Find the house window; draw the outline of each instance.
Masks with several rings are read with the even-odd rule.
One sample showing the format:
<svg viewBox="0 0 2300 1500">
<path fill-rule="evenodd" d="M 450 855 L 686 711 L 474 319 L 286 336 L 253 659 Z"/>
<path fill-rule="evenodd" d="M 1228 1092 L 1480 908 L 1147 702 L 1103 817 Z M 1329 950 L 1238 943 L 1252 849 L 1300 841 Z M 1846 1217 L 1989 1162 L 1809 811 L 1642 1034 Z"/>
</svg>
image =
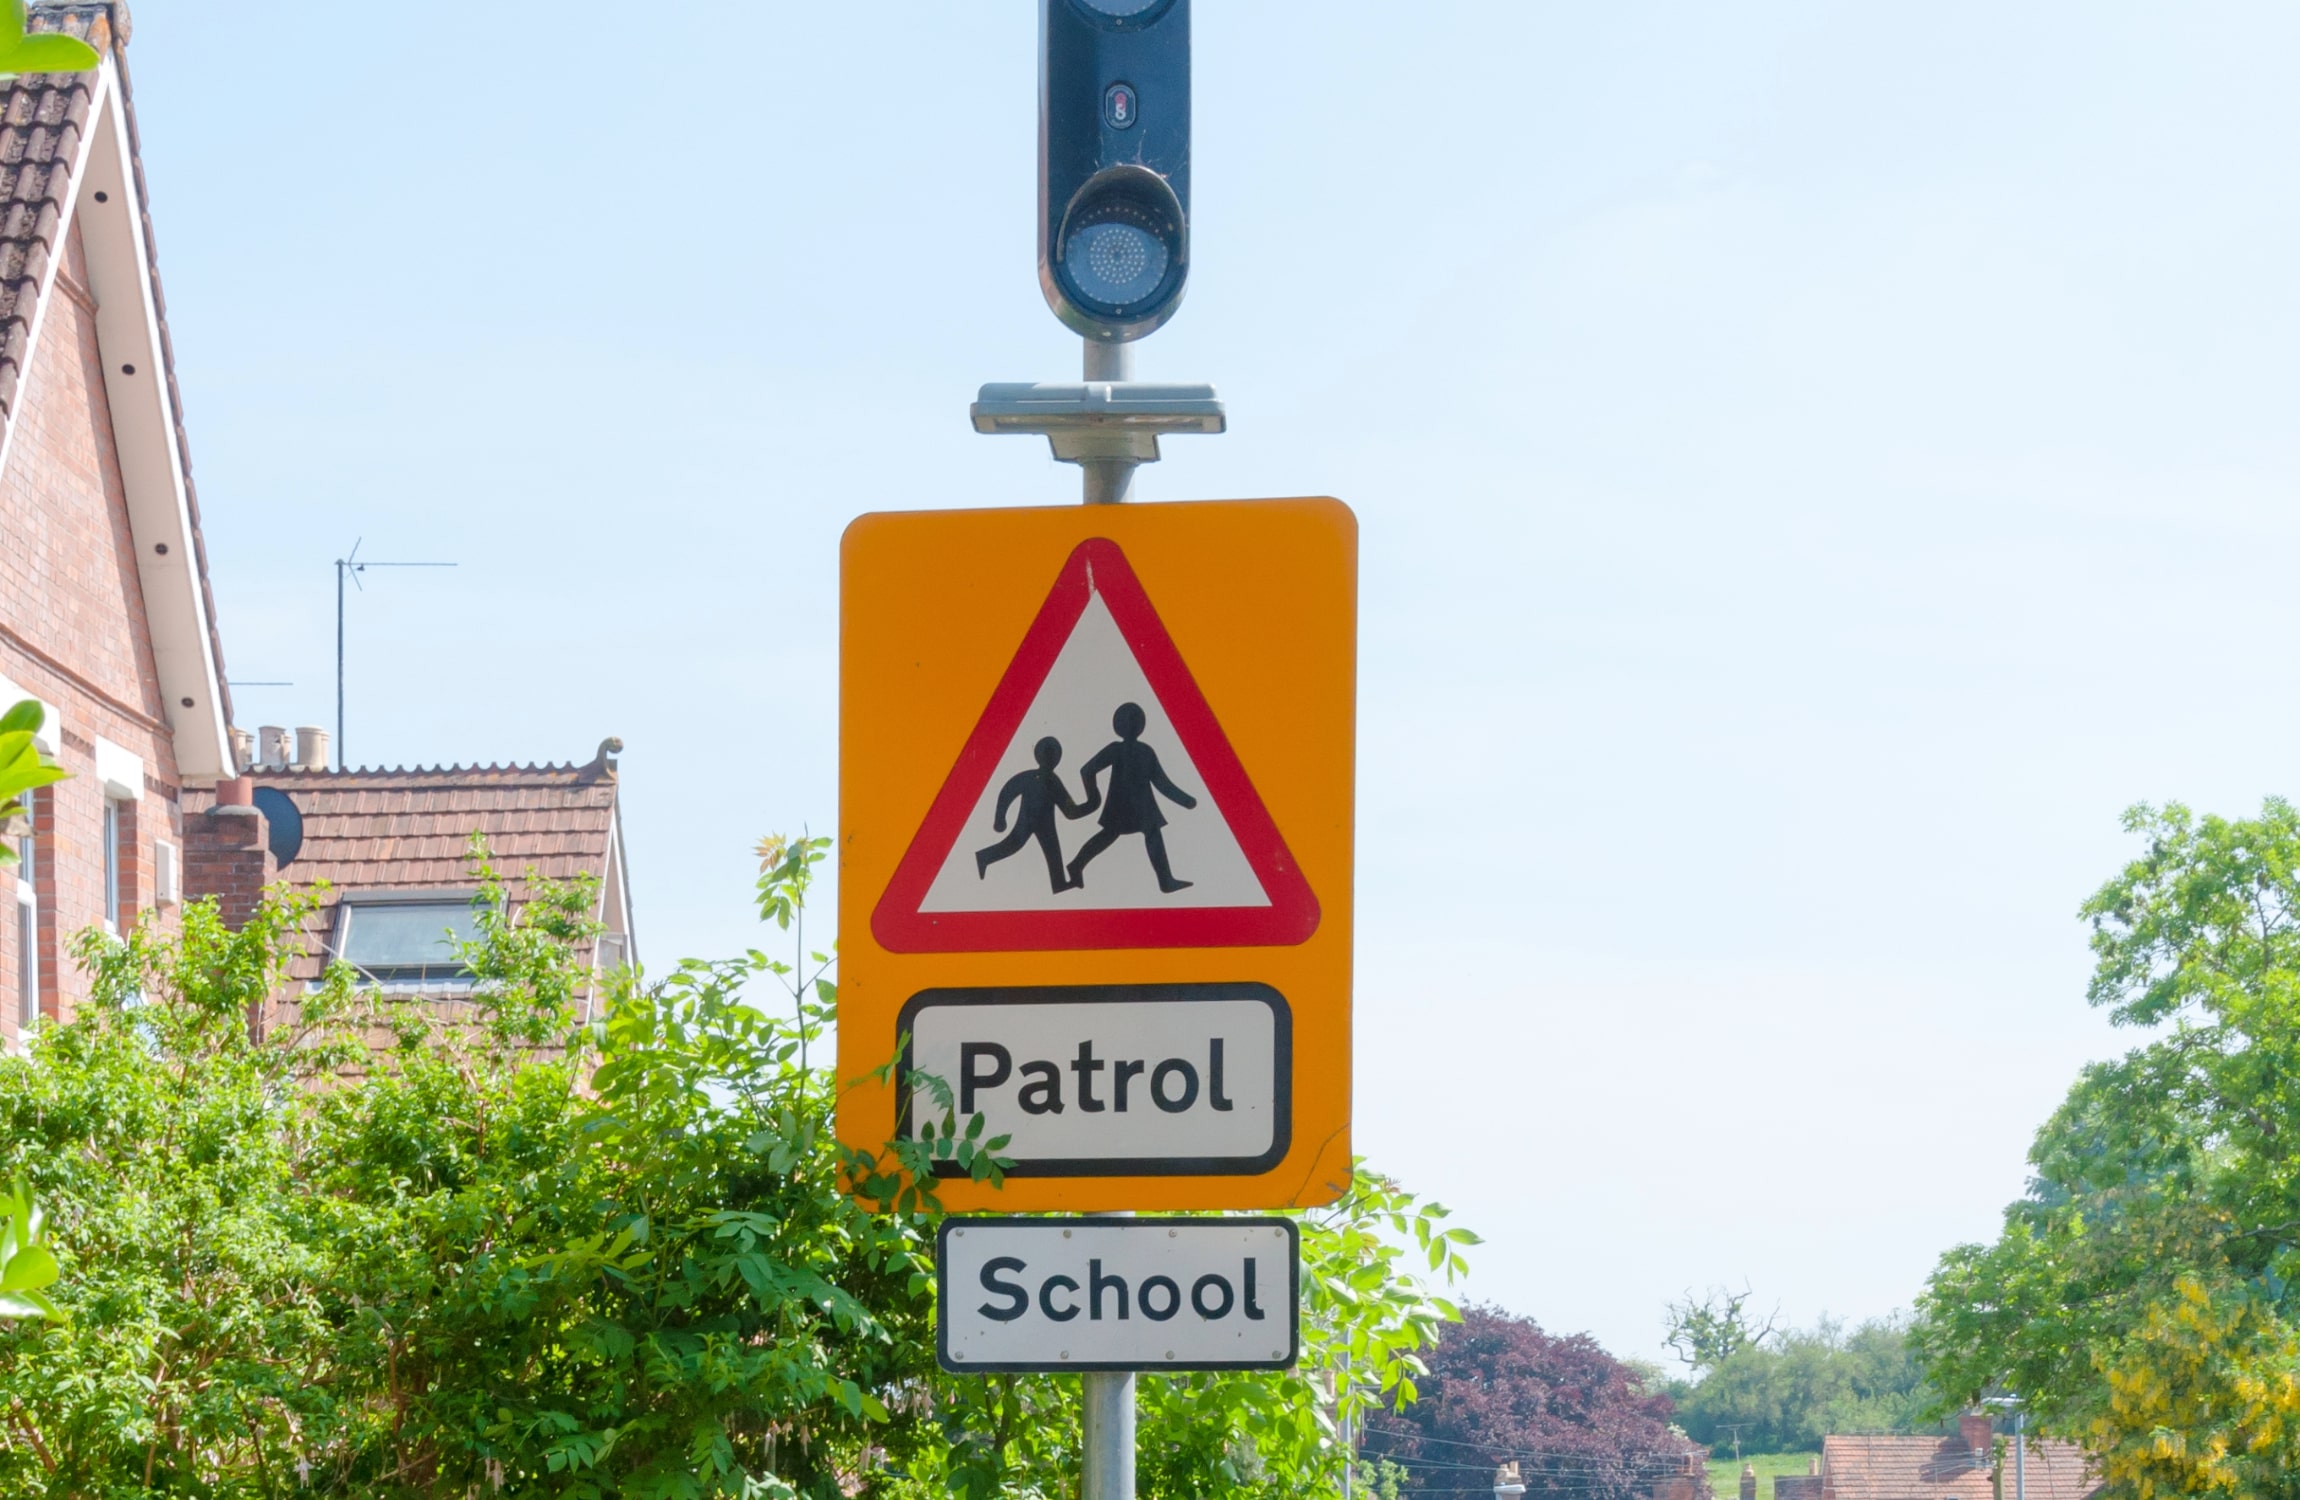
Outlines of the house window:
<svg viewBox="0 0 2300 1500">
<path fill-rule="evenodd" d="M 29 791 L 21 796 L 24 829 L 17 841 L 16 895 L 18 964 L 18 997 L 17 1028 L 19 1037 L 39 1014 L 38 908 L 35 880 L 36 845 L 32 830 L 32 800 Z"/>
<path fill-rule="evenodd" d="M 339 904 L 332 953 L 373 981 L 436 981 L 468 978 L 459 946 L 481 936 L 475 892 L 463 891 L 408 894 L 348 893 Z"/>
<path fill-rule="evenodd" d="M 118 800 L 106 798 L 103 804 L 102 852 L 103 860 L 104 925 L 107 932 L 118 935 L 120 922 L 121 854 L 121 809 Z"/>
</svg>

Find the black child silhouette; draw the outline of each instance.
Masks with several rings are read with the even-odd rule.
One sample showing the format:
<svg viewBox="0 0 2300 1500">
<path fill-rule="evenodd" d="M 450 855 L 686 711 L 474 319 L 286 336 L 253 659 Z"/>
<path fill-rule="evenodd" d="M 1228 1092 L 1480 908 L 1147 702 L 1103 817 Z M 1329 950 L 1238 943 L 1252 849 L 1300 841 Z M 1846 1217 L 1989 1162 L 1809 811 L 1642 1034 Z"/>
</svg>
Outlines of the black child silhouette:
<svg viewBox="0 0 2300 1500">
<path fill-rule="evenodd" d="M 1196 806 L 1195 798 L 1175 785 L 1164 773 L 1154 750 L 1140 741 L 1147 717 L 1139 705 L 1129 702 L 1117 708 L 1112 722 L 1119 739 L 1103 748 L 1080 771 L 1087 792 L 1083 813 L 1102 807 L 1099 828 L 1068 865 L 1069 889 L 1083 888 L 1083 868 L 1124 834 L 1139 833 L 1161 891 L 1170 894 L 1188 888 L 1193 882 L 1176 879 L 1171 872 L 1161 830 L 1167 821 L 1157 797 L 1161 794 L 1186 810 Z M 1105 768 L 1111 772 L 1108 798 L 1104 799 L 1095 777 Z"/>
<path fill-rule="evenodd" d="M 1054 814 L 1057 808 L 1073 820 L 1092 810 L 1092 803 L 1081 806 L 1072 799 L 1056 770 L 1062 755 L 1062 745 L 1052 736 L 1040 739 L 1033 749 L 1038 768 L 1013 775 L 1001 788 L 994 814 L 994 831 L 1005 832 L 1009 806 L 1020 804 L 1014 828 L 1002 841 L 975 854 L 979 879 L 986 873 L 988 866 L 1017 852 L 1035 836 L 1045 859 L 1052 891 L 1059 893 L 1068 888 Z"/>
</svg>

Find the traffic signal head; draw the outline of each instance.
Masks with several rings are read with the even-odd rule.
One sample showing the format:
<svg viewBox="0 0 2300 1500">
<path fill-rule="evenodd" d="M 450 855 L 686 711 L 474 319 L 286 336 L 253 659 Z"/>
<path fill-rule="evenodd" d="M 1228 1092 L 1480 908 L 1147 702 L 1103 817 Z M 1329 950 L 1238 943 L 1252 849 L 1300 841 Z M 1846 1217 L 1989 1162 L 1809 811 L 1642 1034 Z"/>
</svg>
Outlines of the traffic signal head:
<svg viewBox="0 0 2300 1500">
<path fill-rule="evenodd" d="M 1042 0 L 1039 274 L 1047 300 L 1061 321 L 1089 338 L 1115 342 L 1139 338 L 1163 324 L 1179 305 L 1187 277 L 1190 119 L 1189 0 Z"/>
</svg>

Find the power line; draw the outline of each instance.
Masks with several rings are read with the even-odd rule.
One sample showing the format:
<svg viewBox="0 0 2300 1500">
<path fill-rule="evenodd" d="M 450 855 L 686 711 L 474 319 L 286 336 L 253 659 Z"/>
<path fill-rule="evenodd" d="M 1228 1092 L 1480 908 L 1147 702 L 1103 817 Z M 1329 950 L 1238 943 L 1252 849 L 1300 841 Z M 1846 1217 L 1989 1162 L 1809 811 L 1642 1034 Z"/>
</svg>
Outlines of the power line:
<svg viewBox="0 0 2300 1500">
<path fill-rule="evenodd" d="M 1445 1438 L 1384 1427 L 1369 1427 L 1367 1435 L 1369 1439 L 1377 1437 L 1395 1440 L 1471 1449 L 1476 1452 L 1497 1454 L 1500 1458 L 1591 1465 L 1626 1463 L 1644 1464 L 1655 1463 L 1667 1465 L 1680 1462 L 1675 1454 L 1652 1454 L 1617 1459 L 1559 1450 L 1512 1450 L 1497 1444 Z"/>
</svg>

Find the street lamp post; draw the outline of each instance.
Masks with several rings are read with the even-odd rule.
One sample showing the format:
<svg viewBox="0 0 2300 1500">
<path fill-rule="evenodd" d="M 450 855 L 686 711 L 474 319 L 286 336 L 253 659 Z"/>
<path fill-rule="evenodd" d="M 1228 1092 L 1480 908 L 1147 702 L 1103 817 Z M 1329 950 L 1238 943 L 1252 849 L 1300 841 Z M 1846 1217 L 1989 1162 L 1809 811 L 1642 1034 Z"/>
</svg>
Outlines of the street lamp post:
<svg viewBox="0 0 2300 1500">
<path fill-rule="evenodd" d="M 1987 1399 L 1983 1404 L 2011 1411 L 2013 1420 L 2012 1440 L 2015 1484 L 2013 1500 L 2025 1500 L 2025 1401 L 2017 1396 L 2004 1396 Z"/>
</svg>

